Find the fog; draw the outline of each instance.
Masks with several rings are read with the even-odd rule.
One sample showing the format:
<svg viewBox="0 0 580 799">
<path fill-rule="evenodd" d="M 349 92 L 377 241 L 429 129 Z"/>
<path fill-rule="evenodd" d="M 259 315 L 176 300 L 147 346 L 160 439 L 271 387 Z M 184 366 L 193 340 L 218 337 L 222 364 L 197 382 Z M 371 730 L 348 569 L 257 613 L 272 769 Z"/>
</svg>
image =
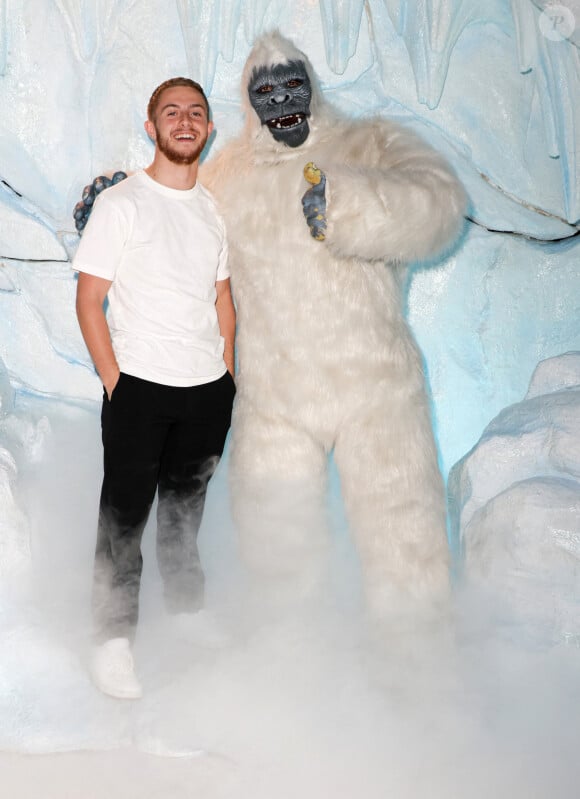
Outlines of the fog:
<svg viewBox="0 0 580 799">
<path fill-rule="evenodd" d="M 546 645 L 540 630 L 508 623 L 510 618 L 459 587 L 448 615 L 424 622 L 397 612 L 378 623 L 367 618 L 360 595 L 358 571 L 336 492 L 330 504 L 333 541 L 330 583 L 322 596 L 264 607 L 245 601 L 249 585 L 237 559 L 235 534 L 224 497 L 227 454 L 212 481 L 199 543 L 207 577 L 207 605 L 221 641 L 187 638 L 164 612 L 154 550 L 154 522 L 145 531 L 141 618 L 134 655 L 145 692 L 143 700 L 123 702 L 103 696 L 92 687 L 86 667 L 89 644 L 89 599 L 100 472 L 99 418 L 94 408 L 64 407 L 49 401 L 26 400 L 30 419 L 46 419 L 36 462 L 25 467 L 21 488 L 31 524 L 32 571 L 6 583 L 2 593 L 0 691 L 0 750 L 21 756 L 1 755 L 3 791 L 12 796 L 155 797 L 167 796 L 244 797 L 451 797 L 546 797 L 575 795 L 579 773 L 576 754 L 580 700 L 578 647 Z"/>
</svg>

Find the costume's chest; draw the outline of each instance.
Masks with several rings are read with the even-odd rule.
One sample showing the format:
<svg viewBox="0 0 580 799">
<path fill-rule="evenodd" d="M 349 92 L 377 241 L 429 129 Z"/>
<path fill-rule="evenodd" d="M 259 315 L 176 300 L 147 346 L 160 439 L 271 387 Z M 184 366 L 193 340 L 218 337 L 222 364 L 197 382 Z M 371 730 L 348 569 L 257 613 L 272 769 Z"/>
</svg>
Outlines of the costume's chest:
<svg viewBox="0 0 580 799">
<path fill-rule="evenodd" d="M 309 243 L 309 231 L 302 210 L 301 198 L 309 187 L 303 176 L 301 160 L 295 159 L 290 162 L 253 168 L 244 174 L 235 176 L 231 179 L 221 203 L 222 212 L 225 218 L 229 238 L 234 247 L 249 253 L 256 254 L 256 248 L 283 250 L 288 247 L 296 248 Z"/>
</svg>

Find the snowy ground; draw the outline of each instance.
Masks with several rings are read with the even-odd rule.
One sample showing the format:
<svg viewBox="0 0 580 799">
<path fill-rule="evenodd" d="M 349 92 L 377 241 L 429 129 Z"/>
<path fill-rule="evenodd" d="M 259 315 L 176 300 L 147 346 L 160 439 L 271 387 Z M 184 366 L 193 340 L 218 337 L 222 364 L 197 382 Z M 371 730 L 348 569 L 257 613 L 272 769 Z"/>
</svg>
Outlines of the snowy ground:
<svg viewBox="0 0 580 799">
<path fill-rule="evenodd" d="M 162 613 L 151 528 L 146 529 L 142 616 L 135 655 L 146 693 L 140 703 L 122 703 L 99 695 L 86 676 L 88 599 L 100 465 L 97 413 L 93 410 L 34 401 L 29 412 L 50 418 L 50 429 L 40 461 L 21 470 L 21 491 L 32 525 L 33 573 L 4 585 L 0 597 L 0 786 L 2 795 L 14 799 L 137 799 L 186 798 L 287 799 L 332 797 L 462 799 L 575 797 L 580 773 L 576 751 L 580 713 L 579 648 L 549 646 L 528 630 L 492 625 L 475 598 L 460 593 L 452 621 L 426 633 L 393 618 L 378 629 L 369 627 L 359 609 L 356 570 L 339 510 L 335 514 L 337 543 L 333 587 L 319 603 L 280 614 L 250 615 L 242 599 L 244 592 L 228 510 L 223 463 L 212 486 L 201 538 L 209 585 L 208 603 L 229 641 L 215 650 L 183 636 Z"/>
</svg>

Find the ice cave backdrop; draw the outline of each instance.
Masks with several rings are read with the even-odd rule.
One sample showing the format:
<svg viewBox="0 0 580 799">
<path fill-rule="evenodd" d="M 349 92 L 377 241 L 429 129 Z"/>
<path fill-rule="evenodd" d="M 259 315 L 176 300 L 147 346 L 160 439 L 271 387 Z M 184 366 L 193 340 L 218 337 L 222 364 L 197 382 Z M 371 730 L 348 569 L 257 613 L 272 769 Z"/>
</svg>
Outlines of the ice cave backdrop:
<svg viewBox="0 0 580 799">
<path fill-rule="evenodd" d="M 216 152 L 241 126 L 239 78 L 252 41 L 261 32 L 276 26 L 310 55 L 328 99 L 352 116 L 383 115 L 408 123 L 446 154 L 467 187 L 472 202 L 464 240 L 447 261 L 414 272 L 408 291 L 408 316 L 425 356 L 443 468 L 450 490 L 450 542 L 467 575 L 496 598 L 504 596 L 514 611 L 545 630 L 550 641 L 580 641 L 580 108 L 580 4 L 575 0 L 555 4 L 536 0 L 153 0 L 0 0 L 0 573 L 5 579 L 27 572 L 34 557 L 35 498 L 22 485 L 31 463 L 47 468 L 55 412 L 79 425 L 76 408 L 96 418 L 102 391 L 79 333 L 74 312 L 75 281 L 69 262 L 77 241 L 71 213 L 84 185 L 97 174 L 147 165 L 153 151 L 142 126 L 150 90 L 167 77 L 184 74 L 201 81 L 209 94 L 217 131 L 209 155 Z M 82 469 L 67 465 L 67 497 L 86 491 Z M 227 506 L 226 481 L 217 482 L 220 504 Z"/>
</svg>

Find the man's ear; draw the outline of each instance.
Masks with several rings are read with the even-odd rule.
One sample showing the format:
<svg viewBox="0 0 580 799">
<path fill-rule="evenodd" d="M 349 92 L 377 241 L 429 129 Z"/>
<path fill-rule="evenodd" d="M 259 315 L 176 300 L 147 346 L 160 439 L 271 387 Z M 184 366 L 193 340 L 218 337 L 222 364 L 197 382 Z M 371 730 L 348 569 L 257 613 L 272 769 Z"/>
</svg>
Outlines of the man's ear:
<svg viewBox="0 0 580 799">
<path fill-rule="evenodd" d="M 154 143 L 156 142 L 156 133 L 154 123 L 150 120 L 146 120 L 144 123 L 144 127 L 147 134 L 151 141 Z"/>
<path fill-rule="evenodd" d="M 208 137 L 211 135 L 214 129 L 214 125 L 213 121 L 209 121 L 208 124 Z"/>
</svg>

